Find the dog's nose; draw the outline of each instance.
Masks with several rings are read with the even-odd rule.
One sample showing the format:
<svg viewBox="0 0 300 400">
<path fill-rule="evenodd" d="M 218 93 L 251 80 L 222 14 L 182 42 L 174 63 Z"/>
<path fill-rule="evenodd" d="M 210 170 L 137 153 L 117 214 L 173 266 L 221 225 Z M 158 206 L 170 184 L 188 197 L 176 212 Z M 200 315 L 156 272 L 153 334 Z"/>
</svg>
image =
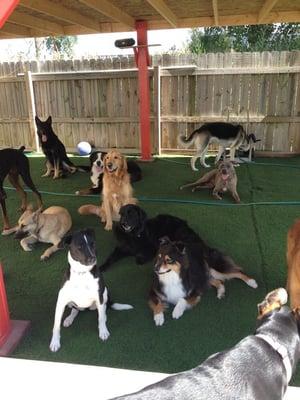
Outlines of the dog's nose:
<svg viewBox="0 0 300 400">
<path fill-rule="evenodd" d="M 99 168 L 101 165 L 100 160 L 99 162 L 98 160 L 96 164 Z"/>
<path fill-rule="evenodd" d="M 227 170 L 226 169 L 222 169 L 222 173 L 223 175 L 227 174 Z"/>
<path fill-rule="evenodd" d="M 110 168 L 112 167 L 112 163 L 108 163 L 107 165 L 109 169 Z"/>
</svg>

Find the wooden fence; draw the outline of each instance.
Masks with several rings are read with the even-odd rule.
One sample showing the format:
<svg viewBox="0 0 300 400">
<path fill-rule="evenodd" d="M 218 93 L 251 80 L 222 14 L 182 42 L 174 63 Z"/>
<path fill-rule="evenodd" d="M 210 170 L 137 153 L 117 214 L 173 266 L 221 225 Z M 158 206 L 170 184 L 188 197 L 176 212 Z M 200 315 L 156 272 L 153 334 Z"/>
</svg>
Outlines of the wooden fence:
<svg viewBox="0 0 300 400">
<path fill-rule="evenodd" d="M 259 150 L 286 153 L 300 153 L 300 51 L 283 52 L 207 54 L 199 56 L 170 54 L 152 57 L 153 68 L 149 69 L 151 90 L 151 136 L 154 152 L 180 152 L 177 141 L 178 134 L 187 134 L 202 123 L 210 121 L 226 121 L 242 123 L 248 132 L 253 132 L 262 140 L 257 146 Z M 116 147 L 127 152 L 137 152 L 139 148 L 138 93 L 137 71 L 133 66 L 133 57 L 114 57 L 105 59 L 36 62 L 0 64 L 0 147 L 10 146 L 15 147 L 25 144 L 27 148 L 35 148 L 36 144 L 34 120 L 35 113 L 43 119 L 52 114 L 54 129 L 69 150 L 73 150 L 81 139 L 93 141 L 97 147 L 106 148 Z"/>
</svg>

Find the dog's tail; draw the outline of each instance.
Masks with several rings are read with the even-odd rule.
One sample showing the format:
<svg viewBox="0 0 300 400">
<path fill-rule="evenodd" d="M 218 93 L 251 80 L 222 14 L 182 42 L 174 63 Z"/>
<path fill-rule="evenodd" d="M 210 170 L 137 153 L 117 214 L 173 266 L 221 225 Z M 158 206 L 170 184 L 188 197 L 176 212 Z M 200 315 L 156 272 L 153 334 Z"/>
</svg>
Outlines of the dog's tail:
<svg viewBox="0 0 300 400">
<path fill-rule="evenodd" d="M 195 139 L 195 135 L 201 132 L 200 129 L 202 128 L 199 128 L 195 130 L 187 137 L 183 136 L 185 135 L 180 135 L 178 139 L 180 144 L 184 146 L 184 147 L 188 147 L 193 143 Z"/>
<path fill-rule="evenodd" d="M 113 302 L 110 306 L 112 309 L 120 311 L 125 310 L 133 309 L 133 306 L 128 304 L 114 303 Z"/>
<path fill-rule="evenodd" d="M 82 215 L 87 215 L 94 214 L 98 216 L 101 216 L 100 211 L 100 206 L 98 206 L 91 204 L 87 204 L 82 206 L 78 209 L 78 213 Z"/>
</svg>

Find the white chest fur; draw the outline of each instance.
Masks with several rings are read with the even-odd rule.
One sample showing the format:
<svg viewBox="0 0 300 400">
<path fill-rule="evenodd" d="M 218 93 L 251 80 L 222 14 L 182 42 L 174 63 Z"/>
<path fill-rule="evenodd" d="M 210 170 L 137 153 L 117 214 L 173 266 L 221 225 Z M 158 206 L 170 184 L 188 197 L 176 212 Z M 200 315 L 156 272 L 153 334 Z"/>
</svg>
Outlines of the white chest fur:
<svg viewBox="0 0 300 400">
<path fill-rule="evenodd" d="M 72 259 L 70 252 L 68 255 L 68 260 L 70 264 L 70 279 L 66 281 L 62 289 L 63 294 L 69 303 L 74 303 L 80 308 L 87 308 L 95 306 L 96 302 L 98 302 L 99 296 L 99 284 L 98 282 L 99 278 L 95 278 L 90 271 L 94 266 L 85 266 Z M 104 303 L 107 299 L 107 291 L 105 288 L 104 297 Z"/>
<path fill-rule="evenodd" d="M 172 271 L 169 272 L 164 274 L 159 275 L 159 280 L 162 286 L 162 290 L 167 302 L 173 304 L 177 304 L 178 300 L 185 297 L 186 296 L 186 292 L 184 288 L 180 277 L 176 272 Z"/>
<path fill-rule="evenodd" d="M 93 164 L 91 171 L 91 175 L 90 178 L 94 188 L 98 187 L 98 181 L 100 173 L 99 168 L 97 165 Z"/>
</svg>

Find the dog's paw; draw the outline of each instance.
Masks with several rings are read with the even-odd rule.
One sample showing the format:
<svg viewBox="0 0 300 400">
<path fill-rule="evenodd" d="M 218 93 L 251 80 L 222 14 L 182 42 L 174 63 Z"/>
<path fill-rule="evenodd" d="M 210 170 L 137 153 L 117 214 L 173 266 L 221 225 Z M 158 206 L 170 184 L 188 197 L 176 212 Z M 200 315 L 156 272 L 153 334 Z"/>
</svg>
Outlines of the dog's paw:
<svg viewBox="0 0 300 400">
<path fill-rule="evenodd" d="M 172 313 L 172 317 L 175 319 L 179 319 L 183 314 L 187 307 L 187 303 L 185 299 L 180 299 L 174 308 Z"/>
<path fill-rule="evenodd" d="M 99 329 L 99 338 L 104 341 L 108 339 L 110 335 L 110 334 L 107 328 L 105 327 L 103 327 Z"/>
<path fill-rule="evenodd" d="M 217 297 L 219 300 L 225 297 L 225 287 L 226 286 L 222 285 L 218 287 L 217 292 Z"/>
<path fill-rule="evenodd" d="M 161 312 L 154 315 L 154 321 L 156 326 L 162 326 L 164 323 L 164 314 Z"/>
<path fill-rule="evenodd" d="M 60 343 L 60 339 L 59 337 L 55 337 L 53 336 L 49 347 L 52 352 L 57 352 L 60 348 L 61 347 Z"/>
<path fill-rule="evenodd" d="M 28 252 L 33 250 L 33 246 L 31 246 L 27 244 L 22 243 L 22 242 L 21 240 L 20 244 L 24 251 Z"/>
<path fill-rule="evenodd" d="M 76 195 L 80 195 L 80 191 L 76 191 L 75 194 Z"/>
<path fill-rule="evenodd" d="M 259 286 L 258 285 L 257 283 L 254 279 L 250 279 L 246 282 L 247 284 L 247 285 L 255 289 Z"/>
<path fill-rule="evenodd" d="M 44 254 L 42 254 L 40 258 L 41 261 L 47 261 L 49 258 L 49 256 Z"/>
<path fill-rule="evenodd" d="M 112 224 L 106 224 L 104 228 L 105 230 L 110 231 L 112 230 Z"/>
</svg>

